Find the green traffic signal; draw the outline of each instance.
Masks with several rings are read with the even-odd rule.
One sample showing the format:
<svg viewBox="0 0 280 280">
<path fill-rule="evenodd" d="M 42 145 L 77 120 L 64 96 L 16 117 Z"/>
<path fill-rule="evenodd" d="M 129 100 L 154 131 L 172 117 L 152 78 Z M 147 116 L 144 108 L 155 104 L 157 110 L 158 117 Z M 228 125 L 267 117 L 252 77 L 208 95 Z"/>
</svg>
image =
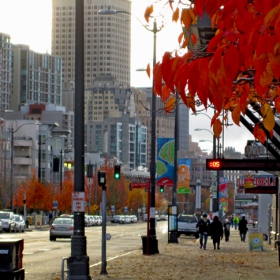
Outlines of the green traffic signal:
<svg viewBox="0 0 280 280">
<path fill-rule="evenodd" d="M 160 186 L 160 193 L 164 193 L 164 187 L 162 186 Z"/>
<path fill-rule="evenodd" d="M 117 180 L 119 180 L 121 175 L 120 172 L 120 165 L 115 165 L 114 168 L 114 178 Z"/>
</svg>

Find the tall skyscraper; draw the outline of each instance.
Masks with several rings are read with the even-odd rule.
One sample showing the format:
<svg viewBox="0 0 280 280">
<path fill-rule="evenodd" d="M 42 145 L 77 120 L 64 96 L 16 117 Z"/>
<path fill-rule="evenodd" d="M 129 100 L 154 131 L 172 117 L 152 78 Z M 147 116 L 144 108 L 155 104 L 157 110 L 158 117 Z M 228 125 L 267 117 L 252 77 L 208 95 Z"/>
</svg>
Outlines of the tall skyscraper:
<svg viewBox="0 0 280 280">
<path fill-rule="evenodd" d="M 130 15 L 121 13 L 114 15 L 99 15 L 98 11 L 102 9 L 107 9 L 123 11 L 131 13 L 131 0 L 84 0 L 84 8 L 85 64 L 85 88 L 92 87 L 94 79 L 100 75 L 109 73 L 119 80 L 122 86 L 126 87 L 130 85 L 130 67 L 131 45 L 131 24 Z M 52 0 L 52 54 L 60 56 L 63 61 L 63 82 L 69 82 L 74 81 L 75 73 L 75 0 Z"/>
<path fill-rule="evenodd" d="M 10 35 L 4 34 L 5 33 L 0 33 L 0 85 L 1 83 L 0 90 L 0 111 L 4 111 L 10 109 L 11 88 L 12 80 L 11 60 L 12 52 L 12 45 L 10 42 Z"/>
</svg>

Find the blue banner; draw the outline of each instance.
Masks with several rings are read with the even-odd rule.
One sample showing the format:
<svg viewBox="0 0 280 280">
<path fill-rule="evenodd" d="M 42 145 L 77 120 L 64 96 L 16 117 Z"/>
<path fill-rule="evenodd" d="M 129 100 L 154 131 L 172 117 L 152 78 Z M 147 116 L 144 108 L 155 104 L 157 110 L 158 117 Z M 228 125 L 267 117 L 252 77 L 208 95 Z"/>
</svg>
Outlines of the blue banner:
<svg viewBox="0 0 280 280">
<path fill-rule="evenodd" d="M 157 173 L 156 185 L 159 186 L 173 186 L 174 184 L 174 153 L 175 155 L 174 147 L 175 149 L 174 142 L 174 138 L 158 138 L 157 141 L 157 165 L 156 169 Z"/>
</svg>

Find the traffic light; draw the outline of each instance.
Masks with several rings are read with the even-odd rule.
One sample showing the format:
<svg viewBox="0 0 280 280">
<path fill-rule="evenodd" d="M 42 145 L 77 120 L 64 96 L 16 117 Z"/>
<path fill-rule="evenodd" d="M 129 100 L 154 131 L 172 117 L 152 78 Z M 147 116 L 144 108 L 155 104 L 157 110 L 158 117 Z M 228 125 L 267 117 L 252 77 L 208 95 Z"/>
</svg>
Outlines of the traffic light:
<svg viewBox="0 0 280 280">
<path fill-rule="evenodd" d="M 164 186 L 160 186 L 160 193 L 164 193 Z"/>
<path fill-rule="evenodd" d="M 59 172 L 59 165 L 60 161 L 59 163 L 59 158 L 53 158 L 53 172 Z"/>
<path fill-rule="evenodd" d="M 98 171 L 98 185 L 102 187 L 106 185 L 106 173 L 102 171 Z"/>
<path fill-rule="evenodd" d="M 119 180 L 121 175 L 120 172 L 120 165 L 115 165 L 114 168 L 114 178 L 117 180 Z"/>
</svg>

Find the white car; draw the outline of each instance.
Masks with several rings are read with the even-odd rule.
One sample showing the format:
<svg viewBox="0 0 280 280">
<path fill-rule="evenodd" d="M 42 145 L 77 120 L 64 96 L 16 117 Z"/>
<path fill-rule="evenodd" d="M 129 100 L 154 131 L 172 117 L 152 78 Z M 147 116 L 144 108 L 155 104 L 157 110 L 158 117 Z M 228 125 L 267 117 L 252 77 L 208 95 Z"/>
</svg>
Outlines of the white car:
<svg viewBox="0 0 280 280">
<path fill-rule="evenodd" d="M 187 236 L 192 235 L 196 238 L 200 237 L 199 236 L 198 228 L 196 226 L 198 221 L 196 217 L 197 216 L 191 215 L 182 214 L 178 216 L 178 229 L 177 234 L 179 238 L 181 234 L 183 234 Z"/>
<path fill-rule="evenodd" d="M 22 216 L 20 215 L 15 214 L 14 216 L 15 218 L 15 231 L 22 232 L 26 231 L 25 230 L 25 222 Z"/>
<path fill-rule="evenodd" d="M 5 211 L 0 211 L 0 218 L 2 221 L 2 226 L 4 231 L 9 232 L 15 232 L 15 228 L 16 224 L 15 223 L 14 214 L 13 212 Z"/>
</svg>

